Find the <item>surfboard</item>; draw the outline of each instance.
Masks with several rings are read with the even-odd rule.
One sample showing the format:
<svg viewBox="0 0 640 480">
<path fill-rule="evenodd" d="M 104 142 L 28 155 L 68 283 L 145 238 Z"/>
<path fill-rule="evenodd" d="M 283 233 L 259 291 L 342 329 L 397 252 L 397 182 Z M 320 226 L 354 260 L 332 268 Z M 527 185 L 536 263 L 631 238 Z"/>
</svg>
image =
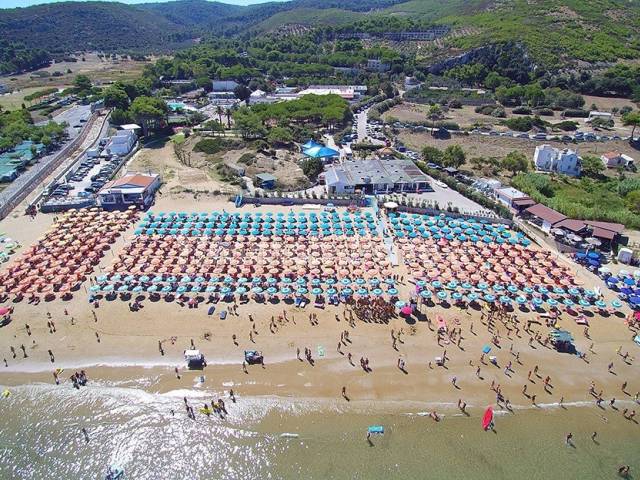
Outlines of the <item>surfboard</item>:
<svg viewBox="0 0 640 480">
<path fill-rule="evenodd" d="M 7 389 L 5 389 L 2 393 L 2 397 L 5 398 L 9 397 L 11 394 L 11 392 Z"/>
<path fill-rule="evenodd" d="M 280 435 L 281 438 L 298 438 L 299 436 L 299 435 L 295 433 L 291 433 L 285 432 Z"/>
<path fill-rule="evenodd" d="M 490 427 L 493 421 L 493 410 L 491 406 L 489 406 L 486 410 L 483 416 L 482 421 L 482 426 L 484 430 L 488 430 Z"/>
</svg>

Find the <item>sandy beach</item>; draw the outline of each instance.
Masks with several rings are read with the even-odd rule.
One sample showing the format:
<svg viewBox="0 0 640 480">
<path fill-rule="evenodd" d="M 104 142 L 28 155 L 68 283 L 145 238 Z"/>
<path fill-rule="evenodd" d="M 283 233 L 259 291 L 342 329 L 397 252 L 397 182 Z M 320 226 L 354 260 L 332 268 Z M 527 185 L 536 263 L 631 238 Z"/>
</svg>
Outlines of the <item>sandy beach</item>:
<svg viewBox="0 0 640 480">
<path fill-rule="evenodd" d="M 0 381 L 16 400 L 26 385 L 47 385 L 73 392 L 70 375 L 83 368 L 90 379 L 84 390 L 106 385 L 141 390 L 155 396 L 182 392 L 158 414 L 168 416 L 170 408 L 186 419 L 181 396 L 187 396 L 197 408 L 201 399 L 228 398 L 231 387 L 238 398 L 273 400 L 314 405 L 310 412 L 329 408 L 356 415 L 374 411 L 386 414 L 437 412 L 446 419 L 461 415 L 459 401 L 466 403 L 470 421 L 464 424 L 481 431 L 480 419 L 485 408 L 492 404 L 497 412 L 508 412 L 504 401 L 496 405 L 497 391 L 510 403 L 509 417 L 552 409 L 559 415 L 573 408 L 614 419 L 621 437 L 640 438 L 637 419 L 626 420 L 622 415 L 640 407 L 634 400 L 640 387 L 633 332 L 625 325 L 625 311 L 605 317 L 597 315 L 589 318 L 589 339 L 571 315 L 561 314 L 558 326 L 573 333 L 577 350 L 586 353 L 586 359 L 560 353 L 534 339 L 536 332 L 545 337 L 548 330 L 538 313 L 515 311 L 506 317 L 491 317 L 481 307 L 422 306 L 409 318 L 397 316 L 388 322 L 365 322 L 353 316 L 353 308 L 346 305 L 298 308 L 291 302 L 239 302 L 234 313 L 232 303 L 217 302 L 214 314 L 208 316 L 206 301 L 194 308 L 161 298 L 156 301 L 143 300 L 141 310 L 132 312 L 128 301 L 99 299 L 98 309 L 88 302 L 89 280 L 67 302 L 59 299 L 32 305 L 25 299 L 15 304 L 11 323 L 1 329 L 0 350 L 7 366 L 0 366 Z M 35 220 L 13 216 L 2 221 L 2 230 L 27 247 L 51 226 L 52 216 L 38 215 Z M 223 199 L 163 195 L 153 210 L 192 211 L 237 210 Z M 103 257 L 93 275 L 107 271 L 119 252 L 133 237 L 133 224 Z M 209 363 L 202 371 L 187 371 L 182 353 L 193 342 Z M 402 261 L 397 268 L 399 298 L 407 298 L 416 290 Z M 576 265 L 569 266 L 586 287 L 602 286 L 601 281 Z M 250 365 L 243 371 L 244 350 L 260 350 L 266 365 Z M 439 314 L 446 320 L 450 332 L 460 329 L 460 335 L 439 339 L 435 320 Z M 244 207 L 238 211 L 290 211 L 290 207 Z M 589 391 L 591 381 L 604 398 L 600 409 Z M 440 422 L 421 418 L 435 434 Z M 62 369 L 59 387 L 54 385 L 53 370 Z M 370 372 L 361 369 L 360 358 L 369 359 Z M 312 352 L 313 364 L 302 354 L 307 347 Z M 446 356 L 445 366 L 436 366 L 436 357 Z M 491 353 L 481 357 L 484 345 L 491 345 Z M 223 310 L 230 312 L 223 321 L 218 314 Z M 404 372 L 398 368 L 399 359 L 405 363 Z M 527 321 L 532 321 L 530 331 L 524 331 Z M 550 380 L 547 388 L 542 385 L 546 376 Z M 614 298 L 603 288 L 607 300 Z M 489 363 L 489 356 L 495 356 L 495 364 Z M 616 464 L 605 467 L 613 472 Z M 630 457 L 619 461 L 631 463 Z"/>
</svg>

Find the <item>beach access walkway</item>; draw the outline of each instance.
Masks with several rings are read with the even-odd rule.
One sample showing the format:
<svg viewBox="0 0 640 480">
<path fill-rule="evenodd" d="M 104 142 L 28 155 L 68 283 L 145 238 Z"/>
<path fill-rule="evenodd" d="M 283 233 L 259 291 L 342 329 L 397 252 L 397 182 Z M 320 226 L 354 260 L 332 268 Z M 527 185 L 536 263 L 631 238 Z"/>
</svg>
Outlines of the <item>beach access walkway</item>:
<svg viewBox="0 0 640 480">
<path fill-rule="evenodd" d="M 390 233 L 391 231 L 388 226 L 385 217 L 380 214 L 377 196 L 370 196 L 368 198 L 374 214 L 378 220 L 377 234 L 384 240 L 384 245 L 388 253 L 388 258 L 392 266 L 396 267 L 399 265 L 398 260 L 397 252 L 394 246 L 393 238 Z"/>
</svg>

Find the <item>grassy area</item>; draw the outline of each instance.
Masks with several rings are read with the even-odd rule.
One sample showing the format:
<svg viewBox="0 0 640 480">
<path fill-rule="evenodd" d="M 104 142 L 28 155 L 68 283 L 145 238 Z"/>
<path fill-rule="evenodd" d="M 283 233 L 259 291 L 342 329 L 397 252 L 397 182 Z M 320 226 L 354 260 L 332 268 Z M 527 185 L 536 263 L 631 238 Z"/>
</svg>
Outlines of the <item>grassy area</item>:
<svg viewBox="0 0 640 480">
<path fill-rule="evenodd" d="M 184 134 L 185 133 L 178 133 L 170 137 L 170 139 L 174 144 L 179 145 L 183 144 L 185 142 L 186 138 Z"/>
<path fill-rule="evenodd" d="M 21 90 L 1 95 L 0 96 L 0 106 L 5 110 L 12 110 L 21 108 L 23 102 L 27 107 L 31 103 L 24 98 L 32 95 L 37 92 L 43 90 L 38 87 L 29 87 Z"/>
<path fill-rule="evenodd" d="M 535 200 L 561 212 L 571 218 L 617 222 L 634 229 L 640 228 L 640 216 L 637 209 L 632 200 L 637 194 L 640 183 L 636 180 L 624 180 L 608 177 L 595 180 L 588 178 L 575 179 L 563 176 L 552 176 L 532 173 L 518 174 L 512 181 L 512 185 L 530 196 Z"/>
</svg>

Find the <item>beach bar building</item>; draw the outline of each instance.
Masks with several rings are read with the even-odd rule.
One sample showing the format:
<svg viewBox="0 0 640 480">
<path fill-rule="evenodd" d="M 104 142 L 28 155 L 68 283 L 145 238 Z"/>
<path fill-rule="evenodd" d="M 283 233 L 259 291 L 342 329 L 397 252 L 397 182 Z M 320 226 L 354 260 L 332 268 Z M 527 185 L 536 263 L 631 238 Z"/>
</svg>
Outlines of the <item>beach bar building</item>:
<svg viewBox="0 0 640 480">
<path fill-rule="evenodd" d="M 404 159 L 398 159 L 386 160 L 377 159 L 373 160 L 347 160 L 328 168 L 325 174 L 325 183 L 328 194 L 354 193 L 358 191 L 367 194 L 382 194 L 394 192 L 421 192 L 430 189 L 429 178 L 411 161 Z"/>
<path fill-rule="evenodd" d="M 542 204 L 536 204 L 524 210 L 523 216 L 546 233 L 549 233 L 554 226 L 568 218 L 565 215 Z"/>
<path fill-rule="evenodd" d="M 106 183 L 99 191 L 97 195 L 97 202 L 104 210 L 124 210 L 133 205 L 142 210 L 147 208 L 152 205 L 154 198 L 156 192 L 160 186 L 161 182 L 160 176 L 156 174 L 129 173 L 120 178 Z"/>
</svg>

